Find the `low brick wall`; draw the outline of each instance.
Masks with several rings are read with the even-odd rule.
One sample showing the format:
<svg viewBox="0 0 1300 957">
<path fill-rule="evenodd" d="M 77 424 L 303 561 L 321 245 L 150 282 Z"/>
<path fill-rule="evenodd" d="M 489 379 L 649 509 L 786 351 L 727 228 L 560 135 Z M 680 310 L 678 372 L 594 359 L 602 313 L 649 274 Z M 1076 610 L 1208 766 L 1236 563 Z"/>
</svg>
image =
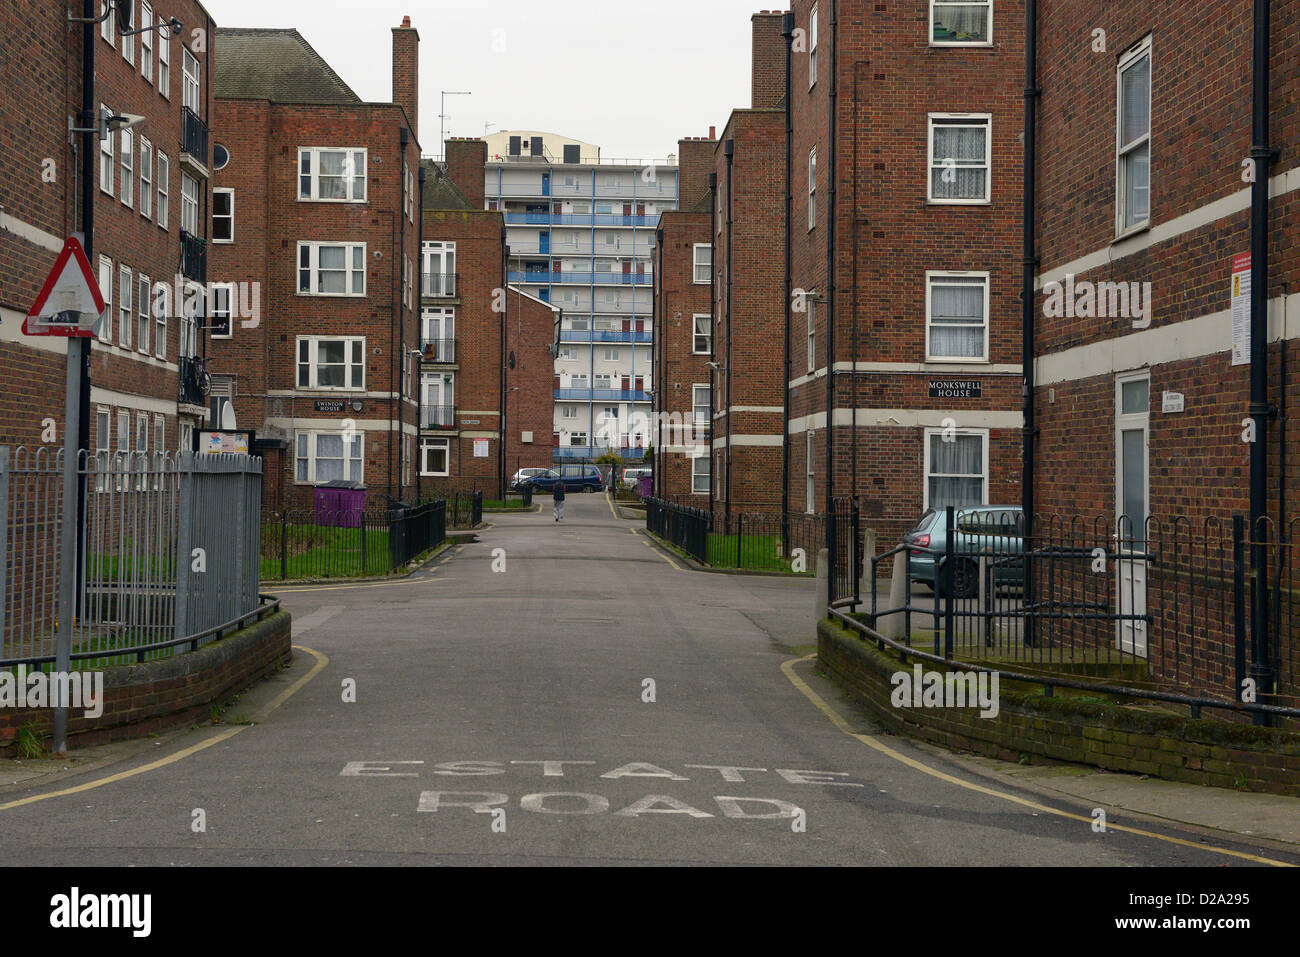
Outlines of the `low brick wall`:
<svg viewBox="0 0 1300 957">
<path fill-rule="evenodd" d="M 912 670 L 918 658 L 903 664 L 893 649 L 881 649 L 826 619 L 818 625 L 818 660 L 825 672 L 865 706 L 890 730 L 955 750 L 972 752 L 1008 761 L 1018 761 L 1027 756 L 1095 766 L 1111 771 L 1137 773 L 1182 782 L 1300 797 L 1300 733 L 1231 722 L 1164 715 L 1108 703 L 1060 696 L 1048 697 L 1032 687 L 1001 682 L 997 717 L 981 718 L 978 708 L 935 708 L 895 707 L 891 701 L 893 673 Z M 942 665 L 921 661 L 925 671 L 946 670 Z"/>
<path fill-rule="evenodd" d="M 68 708 L 68 747 L 75 748 L 144 735 L 210 716 L 211 704 L 223 701 L 291 661 L 291 615 L 282 610 L 197 650 L 152 662 L 103 668 L 103 713 L 96 718 L 86 718 L 81 708 Z M 52 732 L 53 710 L 46 708 L 0 708 L 0 747 L 11 749 L 19 728 L 30 723 L 36 735 L 47 740 Z"/>
</svg>

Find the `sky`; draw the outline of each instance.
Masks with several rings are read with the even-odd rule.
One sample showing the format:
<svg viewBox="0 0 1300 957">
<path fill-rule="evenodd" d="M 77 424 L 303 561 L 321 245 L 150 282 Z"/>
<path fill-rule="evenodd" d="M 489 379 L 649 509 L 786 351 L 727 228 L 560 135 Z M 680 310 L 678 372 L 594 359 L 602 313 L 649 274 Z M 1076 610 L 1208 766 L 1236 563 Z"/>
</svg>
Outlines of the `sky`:
<svg viewBox="0 0 1300 957">
<path fill-rule="evenodd" d="M 776 5 L 755 0 L 659 0 L 653 3 L 612 0 L 315 0 L 203 0 L 218 26 L 295 27 L 363 100 L 391 101 L 391 29 L 408 14 L 421 37 L 419 141 L 425 155 L 438 154 L 440 91 L 470 91 L 470 96 L 446 96 L 446 136 L 481 136 L 506 129 L 532 129 L 559 134 L 600 146 L 602 158 L 664 159 L 684 136 L 707 136 L 710 124 L 722 130 L 732 109 L 750 105 L 750 15 Z"/>
</svg>

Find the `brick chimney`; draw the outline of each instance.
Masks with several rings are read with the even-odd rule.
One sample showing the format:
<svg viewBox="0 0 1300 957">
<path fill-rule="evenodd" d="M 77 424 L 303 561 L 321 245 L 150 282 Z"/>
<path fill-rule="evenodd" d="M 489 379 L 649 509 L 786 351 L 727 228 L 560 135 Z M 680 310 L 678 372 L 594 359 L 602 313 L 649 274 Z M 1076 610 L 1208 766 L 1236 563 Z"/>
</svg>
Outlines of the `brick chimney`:
<svg viewBox="0 0 1300 957">
<path fill-rule="evenodd" d="M 411 26 L 410 16 L 404 16 L 400 27 L 393 28 L 392 102 L 404 108 L 413 137 L 418 140 L 419 33 Z"/>
<path fill-rule="evenodd" d="M 485 203 L 485 167 L 487 159 L 487 144 L 485 140 L 476 138 L 450 138 L 445 143 L 446 171 L 447 175 L 474 208 L 483 208 Z"/>
<path fill-rule="evenodd" d="M 714 170 L 717 141 L 712 134 L 709 138 L 697 137 L 684 138 L 678 142 L 679 183 L 678 208 L 684 210 L 692 208 L 708 194 L 708 174 Z"/>
<path fill-rule="evenodd" d="M 785 40 L 782 34 L 782 11 L 762 11 L 752 16 L 752 87 L 751 106 L 755 109 L 780 107 L 785 94 Z"/>
</svg>

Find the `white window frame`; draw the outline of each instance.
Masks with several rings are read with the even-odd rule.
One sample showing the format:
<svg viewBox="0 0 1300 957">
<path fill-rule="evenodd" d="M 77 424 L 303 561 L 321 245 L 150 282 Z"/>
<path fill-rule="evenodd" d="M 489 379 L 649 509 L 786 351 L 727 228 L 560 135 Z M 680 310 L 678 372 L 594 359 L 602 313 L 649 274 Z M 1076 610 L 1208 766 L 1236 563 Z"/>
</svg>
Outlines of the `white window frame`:
<svg viewBox="0 0 1300 957">
<path fill-rule="evenodd" d="M 108 256 L 100 255 L 98 260 L 99 266 L 99 283 L 105 304 L 105 309 L 100 326 L 99 337 L 100 342 L 111 344 L 113 340 L 114 312 L 114 290 L 117 279 L 112 260 Z"/>
<path fill-rule="evenodd" d="M 928 40 L 930 46 L 939 47 L 988 47 L 993 45 L 994 14 L 993 0 L 930 0 L 929 7 L 929 19 Z M 986 6 L 988 11 L 987 20 L 987 39 L 978 41 L 964 41 L 960 40 L 938 41 L 934 40 L 935 10 L 936 4 L 941 7 L 948 6 Z"/>
<path fill-rule="evenodd" d="M 181 178 L 181 229 L 194 236 L 199 236 L 199 214 L 201 185 L 198 179 L 182 171 Z M 192 184 L 192 198 L 187 195 L 187 187 Z"/>
<path fill-rule="evenodd" d="M 577 408 L 574 406 L 562 406 L 560 415 L 562 419 L 577 419 Z"/>
<path fill-rule="evenodd" d="M 712 316 L 708 314 L 693 314 L 692 355 L 711 355 L 713 344 L 713 323 Z M 706 339 L 706 348 L 702 350 L 698 347 L 701 336 Z M 700 333 L 700 320 L 704 320 L 705 332 Z"/>
<path fill-rule="evenodd" d="M 142 77 L 151 84 L 153 76 L 153 62 L 154 32 L 152 28 L 154 20 L 152 6 L 149 0 L 141 0 L 139 26 L 144 27 L 150 27 L 140 34 L 140 67 Z"/>
<path fill-rule="evenodd" d="M 343 243 L 312 241 L 299 241 L 297 245 L 296 276 L 296 289 L 299 296 L 364 298 L 366 294 L 366 265 L 367 243 Z M 319 280 L 319 260 L 320 250 L 325 247 L 341 247 L 345 249 L 345 263 L 344 270 L 346 291 L 339 293 L 315 291 Z M 359 270 L 355 265 L 355 252 L 358 248 L 361 252 L 361 266 Z M 354 288 L 354 273 L 360 271 L 360 290 Z M 307 292 L 302 290 L 303 271 L 307 272 L 308 284 Z M 302 266 L 304 249 L 308 254 L 308 261 L 306 267 Z"/>
<path fill-rule="evenodd" d="M 166 153 L 159 150 L 155 152 L 156 167 L 155 178 L 157 190 L 157 202 L 155 206 L 155 221 L 159 227 L 165 230 L 169 230 L 169 222 L 168 217 L 170 161 Z"/>
<path fill-rule="evenodd" d="M 812 90 L 818 80 L 818 45 L 819 23 L 819 8 L 817 3 L 812 6 L 809 16 L 808 43 L 809 77 L 808 89 Z"/>
<path fill-rule="evenodd" d="M 328 436 L 341 435 L 341 431 L 327 430 L 297 430 L 294 435 L 294 464 L 293 468 L 294 484 L 301 485 L 316 485 L 322 480 L 316 478 L 318 455 L 316 454 L 318 437 L 324 435 Z M 364 443 L 365 435 L 364 431 L 357 430 L 351 434 L 351 440 L 344 439 L 343 446 L 344 477 L 353 481 L 364 481 L 365 463 Z M 302 457 L 299 453 L 299 437 L 307 437 L 307 477 L 303 479 L 298 477 L 298 463 Z M 357 475 L 351 475 L 351 469 L 353 443 L 359 443 L 356 459 L 357 465 Z"/>
<path fill-rule="evenodd" d="M 134 208 L 134 132 L 129 129 L 122 129 L 118 131 L 119 141 L 120 181 L 120 199 L 123 205 Z"/>
<path fill-rule="evenodd" d="M 927 361 L 937 362 L 989 363 L 990 321 L 989 317 L 991 277 L 988 271 L 957 271 L 927 270 L 925 276 L 925 353 Z M 932 313 L 932 296 L 933 286 L 937 284 L 941 285 L 944 278 L 983 279 L 983 342 L 981 355 L 977 357 L 957 356 L 943 356 L 934 353 L 931 347 Z"/>
<path fill-rule="evenodd" d="M 178 418 L 178 426 L 177 430 L 179 451 L 193 451 L 193 423 L 185 419 Z"/>
<path fill-rule="evenodd" d="M 168 285 L 160 282 L 156 284 L 151 298 L 155 327 L 154 333 L 155 341 L 155 358 L 166 360 L 166 348 L 169 304 L 167 300 Z"/>
<path fill-rule="evenodd" d="M 692 494 L 709 496 L 711 481 L 711 460 L 707 454 L 691 457 L 691 472 Z M 703 475 L 700 474 L 701 469 L 699 464 L 703 463 Z M 704 487 L 700 488 L 701 479 Z"/>
<path fill-rule="evenodd" d="M 233 338 L 234 319 L 233 314 L 233 304 L 236 294 L 236 288 L 234 283 L 210 283 L 209 288 L 209 307 L 207 311 L 206 324 L 209 337 L 214 340 L 229 340 Z M 228 331 L 224 334 L 217 334 L 215 320 L 220 317 L 227 319 L 226 326 Z M 224 299 L 224 307 L 219 305 L 220 299 Z"/>
<path fill-rule="evenodd" d="M 182 105 L 188 108 L 198 116 L 203 116 L 202 103 L 201 63 L 190 51 L 188 47 L 182 44 Z"/>
<path fill-rule="evenodd" d="M 985 428 L 960 428 L 955 431 L 955 435 L 960 436 L 979 435 L 982 439 L 982 485 L 979 506 L 989 505 L 990 474 L 989 469 L 990 454 L 989 443 L 990 430 Z M 929 492 L 929 480 L 931 476 L 931 438 L 935 435 L 943 436 L 946 430 L 939 427 L 928 427 L 923 429 L 923 455 L 924 461 L 922 479 L 923 511 L 930 507 Z M 956 477 L 976 477 L 967 474 Z M 942 473 L 946 475 L 956 475 L 956 473 Z"/>
<path fill-rule="evenodd" d="M 134 467 L 139 470 L 136 475 L 134 485 L 137 490 L 148 488 L 148 444 L 150 425 L 150 416 L 148 412 L 137 411 L 135 426 L 135 444 L 132 457 Z"/>
<path fill-rule="evenodd" d="M 705 429 L 710 426 L 709 417 L 712 406 L 712 399 L 711 394 L 712 388 L 710 383 L 692 383 L 692 423 L 695 429 L 699 431 L 702 422 Z M 702 389 L 705 393 L 705 400 L 701 403 L 699 394 Z M 700 409 L 704 410 L 703 419 L 699 414 Z"/>
<path fill-rule="evenodd" d="M 124 486 L 123 480 L 124 473 L 129 466 L 130 457 L 131 429 L 131 415 L 129 410 L 117 408 L 117 440 L 116 449 L 110 460 L 113 464 L 112 469 L 114 473 L 114 491 L 122 491 Z"/>
<path fill-rule="evenodd" d="M 133 305 L 134 287 L 134 275 L 132 270 L 124 264 L 119 264 L 118 276 L 119 320 L 119 339 L 118 344 L 124 348 L 130 349 L 132 340 L 132 327 L 135 320 Z M 125 288 L 126 294 L 122 294 Z"/>
<path fill-rule="evenodd" d="M 603 351 L 603 356 L 602 361 L 611 362 L 621 362 L 621 350 L 617 348 L 605 348 Z"/>
<path fill-rule="evenodd" d="M 297 197 L 299 202 L 344 203 L 364 203 L 368 201 L 367 177 L 368 173 L 368 147 L 299 147 L 295 176 L 297 184 Z M 345 177 L 347 195 L 341 198 L 325 197 L 320 196 L 320 157 L 322 153 L 344 153 L 344 163 L 353 163 L 353 172 Z M 309 191 L 304 193 L 302 181 L 304 176 L 309 177 Z M 303 173 L 303 158 L 308 157 L 309 172 Z M 360 169 L 356 168 L 359 162 Z"/>
<path fill-rule="evenodd" d="M 926 191 L 927 203 L 941 205 L 987 205 L 991 203 L 992 180 L 992 113 L 929 113 L 927 119 L 927 142 Z M 982 128 L 985 132 L 984 169 L 984 196 L 977 199 L 936 197 L 933 190 L 935 169 L 942 169 L 942 162 L 936 163 L 934 152 L 935 126 L 965 126 Z M 980 166 L 955 166 L 954 169 L 974 169 Z M 966 120 L 970 123 L 949 123 L 950 120 Z"/>
<path fill-rule="evenodd" d="M 807 172 L 808 186 L 808 231 L 814 230 L 816 224 L 816 202 L 817 180 L 817 147 L 815 146 L 809 151 Z"/>
<path fill-rule="evenodd" d="M 134 66 L 134 56 L 135 38 L 134 34 L 120 34 L 121 44 L 121 52 L 124 60 L 129 64 Z M 117 6 L 125 2 L 132 6 L 132 22 L 134 26 L 139 26 L 139 21 L 135 14 L 135 0 L 116 0 Z M 116 17 L 116 10 L 112 16 Z"/>
<path fill-rule="evenodd" d="M 137 323 L 136 334 L 136 348 L 147 356 L 150 351 L 150 337 L 153 320 L 151 315 L 152 285 L 150 277 L 142 274 L 136 276 L 136 319 Z M 145 294 L 141 297 L 142 288 Z"/>
<path fill-rule="evenodd" d="M 294 359 L 294 381 L 296 389 L 301 390 L 339 392 L 364 392 L 366 379 L 366 338 L 362 336 L 343 336 L 301 335 L 296 337 Z M 361 381 L 359 385 L 328 386 L 319 384 L 318 344 L 326 341 L 341 341 L 346 344 L 344 365 L 346 383 L 351 383 L 354 366 L 359 366 L 361 374 Z M 308 377 L 306 385 L 300 384 L 302 361 L 302 347 L 304 342 L 309 344 L 307 364 Z M 353 361 L 352 343 L 360 343 L 360 361 Z"/>
<path fill-rule="evenodd" d="M 1116 162 L 1115 225 L 1116 238 L 1149 228 L 1151 222 L 1152 168 L 1151 127 L 1154 118 L 1152 112 L 1152 91 L 1154 84 L 1154 62 L 1151 47 L 1152 37 L 1148 35 L 1119 58 L 1116 70 L 1116 135 L 1115 158 Z M 1146 133 L 1127 144 L 1121 142 L 1124 104 L 1123 91 L 1123 77 L 1126 71 L 1134 66 L 1144 57 L 1148 60 L 1147 116 L 1148 120 Z M 1147 217 L 1130 225 L 1124 225 L 1128 214 L 1126 198 L 1127 184 L 1124 172 L 1124 158 L 1145 145 L 1147 149 Z"/>
<path fill-rule="evenodd" d="M 114 133 L 110 130 L 107 135 L 100 139 L 100 190 L 110 196 L 115 194 L 115 182 L 118 176 L 117 165 L 118 160 L 115 147 Z M 101 116 L 105 114 L 113 115 L 106 105 L 100 104 Z"/>
<path fill-rule="evenodd" d="M 693 247 L 693 284 L 710 284 L 712 276 L 712 243 L 695 243 Z M 701 262 L 701 250 L 708 250 L 708 262 Z M 704 267 L 704 275 L 701 279 L 701 267 Z"/>
<path fill-rule="evenodd" d="M 95 448 L 97 463 L 96 467 L 98 474 L 95 483 L 95 491 L 101 492 L 106 490 L 106 477 L 100 464 L 111 461 L 112 437 L 112 410 L 106 406 L 96 406 Z"/>
<path fill-rule="evenodd" d="M 159 14 L 157 18 L 159 29 L 157 87 L 159 94 L 170 100 L 170 59 L 171 31 L 169 23 Z"/>
<path fill-rule="evenodd" d="M 212 217 L 213 221 L 212 238 L 213 243 L 227 244 L 234 242 L 235 218 L 235 190 L 231 188 L 213 188 Z M 229 195 L 229 213 L 223 217 L 218 215 L 216 197 L 220 194 Z M 229 219 L 229 239 L 218 238 L 216 226 L 218 219 Z"/>
<path fill-rule="evenodd" d="M 806 467 L 805 486 L 806 506 L 805 510 L 807 514 L 814 514 L 815 510 L 816 477 L 815 470 L 815 430 L 809 429 L 806 434 Z"/>
<path fill-rule="evenodd" d="M 139 161 L 140 175 L 139 210 L 143 217 L 152 219 L 153 195 L 153 149 L 151 141 L 142 136 L 140 143 L 140 157 Z"/>
<path fill-rule="evenodd" d="M 100 22 L 100 34 L 102 38 L 116 48 L 115 27 L 115 11 L 110 10 L 110 0 L 100 0 L 100 16 L 104 18 Z"/>
<path fill-rule="evenodd" d="M 445 438 L 426 438 L 421 440 L 420 449 L 420 476 L 444 477 L 450 475 L 450 440 Z M 429 469 L 428 453 L 430 449 L 439 448 L 444 454 L 444 469 L 439 471 Z"/>
</svg>

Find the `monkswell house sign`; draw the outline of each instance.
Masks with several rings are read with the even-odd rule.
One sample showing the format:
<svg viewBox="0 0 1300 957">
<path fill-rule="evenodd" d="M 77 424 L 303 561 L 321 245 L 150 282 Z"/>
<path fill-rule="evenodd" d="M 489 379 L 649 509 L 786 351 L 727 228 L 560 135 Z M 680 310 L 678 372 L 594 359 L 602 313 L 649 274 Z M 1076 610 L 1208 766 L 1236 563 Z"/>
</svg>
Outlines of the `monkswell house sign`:
<svg viewBox="0 0 1300 957">
<path fill-rule="evenodd" d="M 964 380 L 930 379 L 929 384 L 929 397 L 934 398 L 982 398 L 982 380 Z"/>
</svg>

